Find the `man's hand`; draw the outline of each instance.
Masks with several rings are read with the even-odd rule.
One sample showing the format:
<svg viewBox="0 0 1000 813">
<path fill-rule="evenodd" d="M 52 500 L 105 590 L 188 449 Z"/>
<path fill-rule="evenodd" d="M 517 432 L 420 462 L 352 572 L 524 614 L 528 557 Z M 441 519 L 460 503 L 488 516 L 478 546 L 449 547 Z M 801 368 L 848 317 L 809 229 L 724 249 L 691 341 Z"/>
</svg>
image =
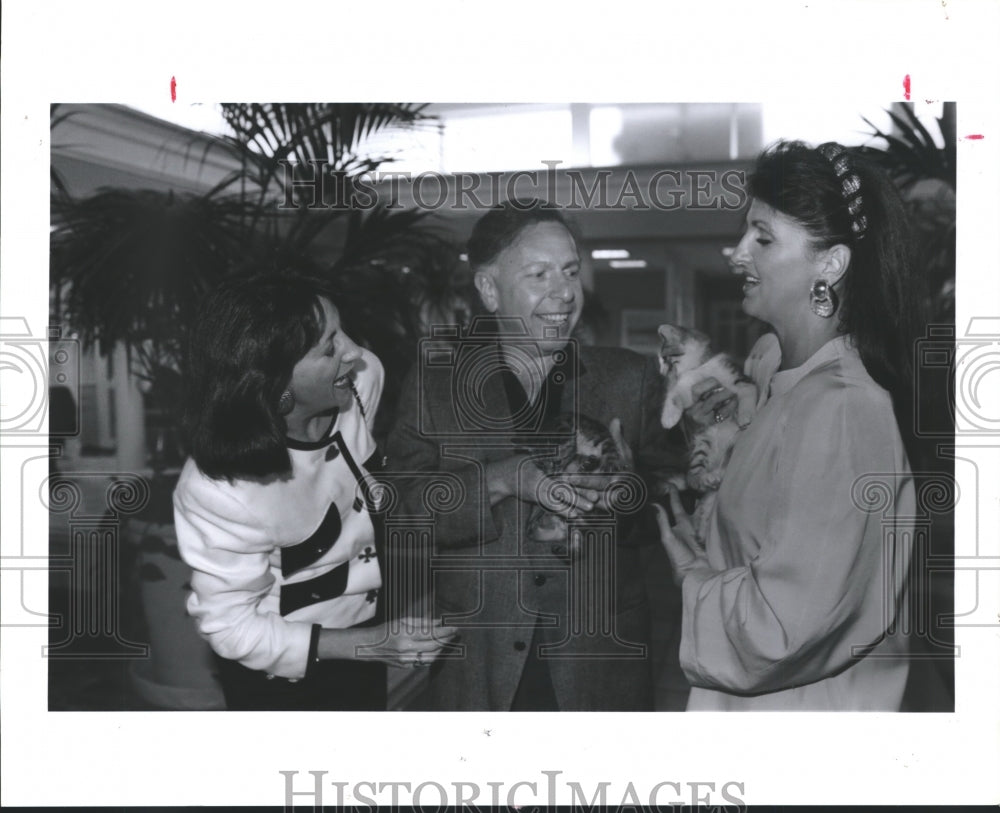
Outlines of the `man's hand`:
<svg viewBox="0 0 1000 813">
<path fill-rule="evenodd" d="M 487 465 L 486 477 L 491 506 L 510 495 L 526 502 L 539 504 L 546 510 L 572 520 L 593 509 L 602 494 L 586 483 L 594 483 L 591 476 L 579 476 L 574 482 L 573 475 L 547 475 L 526 455 L 517 455 Z"/>
<path fill-rule="evenodd" d="M 583 508 L 584 513 L 596 506 L 605 511 L 612 510 L 611 502 L 617 486 L 627 480 L 626 476 L 619 472 L 588 472 L 586 473 L 567 473 L 552 475 L 551 479 L 560 485 L 570 486 L 585 498 L 584 502 L 590 504 Z M 609 423 L 609 432 L 628 471 L 634 470 L 634 456 L 623 436 L 620 419 L 616 418 Z"/>
</svg>

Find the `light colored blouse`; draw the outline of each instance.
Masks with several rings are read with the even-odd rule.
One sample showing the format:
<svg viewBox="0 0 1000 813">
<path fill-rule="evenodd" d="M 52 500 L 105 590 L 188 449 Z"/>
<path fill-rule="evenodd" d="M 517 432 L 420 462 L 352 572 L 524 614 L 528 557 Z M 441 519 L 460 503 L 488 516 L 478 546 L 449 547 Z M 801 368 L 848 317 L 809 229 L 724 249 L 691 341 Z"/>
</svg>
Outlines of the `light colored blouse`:
<svg viewBox="0 0 1000 813">
<path fill-rule="evenodd" d="M 681 665 L 693 686 L 687 710 L 899 710 L 908 672 L 906 641 L 898 627 L 886 634 L 897 618 L 910 556 L 915 499 L 912 477 L 888 393 L 872 380 L 846 336 L 827 343 L 799 368 L 775 372 L 781 357 L 773 334 L 758 343 L 747 362 L 747 373 L 758 379 L 763 405 L 734 448 L 705 536 L 709 569 L 692 572 L 684 579 Z"/>
</svg>

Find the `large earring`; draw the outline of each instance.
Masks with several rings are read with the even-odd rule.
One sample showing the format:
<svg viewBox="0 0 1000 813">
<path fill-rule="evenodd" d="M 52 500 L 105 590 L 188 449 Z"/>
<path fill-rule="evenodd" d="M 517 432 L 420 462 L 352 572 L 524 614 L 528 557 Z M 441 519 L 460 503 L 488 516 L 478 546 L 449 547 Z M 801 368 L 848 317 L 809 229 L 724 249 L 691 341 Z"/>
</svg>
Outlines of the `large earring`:
<svg viewBox="0 0 1000 813">
<path fill-rule="evenodd" d="M 287 389 L 282 392 L 282 393 L 279 399 L 278 406 L 278 411 L 280 415 L 284 416 L 289 414 L 295 408 L 295 400 L 293 394 Z"/>
<path fill-rule="evenodd" d="M 835 312 L 838 306 L 838 299 L 834 290 L 825 280 L 817 279 L 813 284 L 810 291 L 810 307 L 813 313 L 823 318 L 830 318 Z"/>
</svg>

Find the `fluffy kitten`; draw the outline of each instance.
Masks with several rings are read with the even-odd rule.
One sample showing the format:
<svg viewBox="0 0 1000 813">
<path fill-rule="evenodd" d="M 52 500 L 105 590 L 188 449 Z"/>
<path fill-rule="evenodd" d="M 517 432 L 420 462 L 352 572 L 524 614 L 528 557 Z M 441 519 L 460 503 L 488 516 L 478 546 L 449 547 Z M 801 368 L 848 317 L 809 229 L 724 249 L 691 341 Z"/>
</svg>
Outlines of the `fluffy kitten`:
<svg viewBox="0 0 1000 813">
<path fill-rule="evenodd" d="M 557 447 L 555 455 L 536 458 L 535 462 L 545 473 L 551 475 L 581 473 L 610 474 L 630 471 L 608 429 L 597 421 L 583 414 L 575 416 L 559 415 L 552 430 L 567 435 L 566 439 Z M 528 522 L 528 534 L 536 542 L 566 541 L 567 527 L 565 518 L 546 510 L 540 505 L 534 503 Z"/>
<path fill-rule="evenodd" d="M 750 423 L 756 410 L 757 392 L 755 385 L 743 375 L 737 364 L 727 354 L 713 353 L 707 336 L 699 331 L 672 325 L 661 325 L 658 331 L 662 341 L 659 359 L 660 371 L 666 379 L 665 397 L 661 418 L 663 428 L 671 428 L 679 422 L 683 414 L 694 402 L 693 387 L 708 378 L 714 378 L 724 387 L 737 395 L 737 409 L 732 417 L 696 431 L 690 439 L 691 454 L 686 479 L 673 483 L 682 489 L 686 486 L 703 495 L 698 504 L 693 521 L 699 539 L 704 539 L 705 525 L 739 431 Z"/>
</svg>

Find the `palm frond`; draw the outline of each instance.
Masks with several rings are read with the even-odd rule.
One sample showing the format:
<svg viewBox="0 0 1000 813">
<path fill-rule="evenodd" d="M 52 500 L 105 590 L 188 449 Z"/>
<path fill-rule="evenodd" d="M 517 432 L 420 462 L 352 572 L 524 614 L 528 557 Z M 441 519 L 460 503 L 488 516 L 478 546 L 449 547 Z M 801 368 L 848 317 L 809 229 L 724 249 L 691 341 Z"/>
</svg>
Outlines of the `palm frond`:
<svg viewBox="0 0 1000 813">
<path fill-rule="evenodd" d="M 475 298 L 470 272 L 459 263 L 458 248 L 448 234 L 428 222 L 431 216 L 427 212 L 379 207 L 367 213 L 352 212 L 348 219 L 343 251 L 331 270 L 331 278 L 352 306 L 360 336 L 378 344 L 380 335 L 404 337 L 411 347 L 428 332 L 431 322 L 467 322 Z"/>
<path fill-rule="evenodd" d="M 891 110 L 886 110 L 897 132 L 886 133 L 862 116 L 872 136 L 885 142 L 885 148 L 868 147 L 861 149 L 864 153 L 880 163 L 896 180 L 899 185 L 906 188 L 921 180 L 936 179 L 955 189 L 955 139 L 952 126 L 949 126 L 948 105 L 954 103 L 945 103 L 945 114 L 937 121 L 945 145 L 940 148 L 931 134 L 915 114 L 911 105 L 901 105 L 902 115 Z"/>
<path fill-rule="evenodd" d="M 866 147 L 861 150 L 882 166 L 899 186 L 910 213 L 916 244 L 915 254 L 920 272 L 931 294 L 928 310 L 933 320 L 946 321 L 954 318 L 955 272 L 955 215 L 956 158 L 955 103 L 943 104 L 942 115 L 936 120 L 943 146 L 939 146 L 933 135 L 916 115 L 912 104 L 898 105 L 899 112 L 887 111 L 894 126 L 894 133 L 885 133 L 865 118 L 872 136 L 884 142 L 884 148 Z"/>
<path fill-rule="evenodd" d="M 276 178 L 284 162 L 307 166 L 312 162 L 321 162 L 332 172 L 352 172 L 358 168 L 358 153 L 364 142 L 377 132 L 393 128 L 407 129 L 428 118 L 422 111 L 427 105 L 395 103 L 340 104 L 318 103 L 267 103 L 263 104 L 222 104 L 223 117 L 233 132 L 230 142 L 256 158 L 260 173 L 259 182 L 266 187 Z M 382 157 L 370 154 L 363 163 L 381 163 Z"/>
<path fill-rule="evenodd" d="M 53 202 L 59 218 L 51 237 L 51 285 L 64 292 L 62 303 L 67 320 L 79 331 L 85 344 L 95 344 L 107 351 L 117 341 L 134 348 L 157 342 L 168 356 L 182 346 L 184 326 L 191 324 L 204 294 L 229 272 L 234 258 L 249 247 L 240 222 L 246 210 L 240 201 L 140 190 L 105 189 L 83 200 Z"/>
<path fill-rule="evenodd" d="M 287 268 L 329 277 L 338 291 L 346 329 L 380 356 L 389 373 L 376 433 L 386 430 L 395 405 L 395 390 L 430 322 L 466 320 L 474 295 L 468 270 L 458 263 L 458 251 L 447 235 L 430 225 L 426 213 L 380 207 L 369 211 L 350 207 L 363 177 L 392 157 L 380 154 L 372 138 L 392 127 L 417 127 L 429 119 L 417 104 L 223 104 L 223 114 L 233 131 L 201 148 L 202 165 L 214 149 L 238 160 L 237 167 L 203 195 L 174 194 L 148 190 L 103 189 L 85 199 L 71 200 L 54 177 L 52 194 L 51 277 L 54 306 L 86 343 L 107 350 L 119 342 L 126 346 L 137 370 L 153 387 L 171 371 L 184 371 L 187 338 L 206 292 L 227 276 Z M 314 209 L 307 206 L 316 168 L 310 162 L 317 161 L 332 183 Z M 307 182 L 286 191 L 295 201 L 294 212 L 284 207 L 287 181 Z"/>
</svg>

